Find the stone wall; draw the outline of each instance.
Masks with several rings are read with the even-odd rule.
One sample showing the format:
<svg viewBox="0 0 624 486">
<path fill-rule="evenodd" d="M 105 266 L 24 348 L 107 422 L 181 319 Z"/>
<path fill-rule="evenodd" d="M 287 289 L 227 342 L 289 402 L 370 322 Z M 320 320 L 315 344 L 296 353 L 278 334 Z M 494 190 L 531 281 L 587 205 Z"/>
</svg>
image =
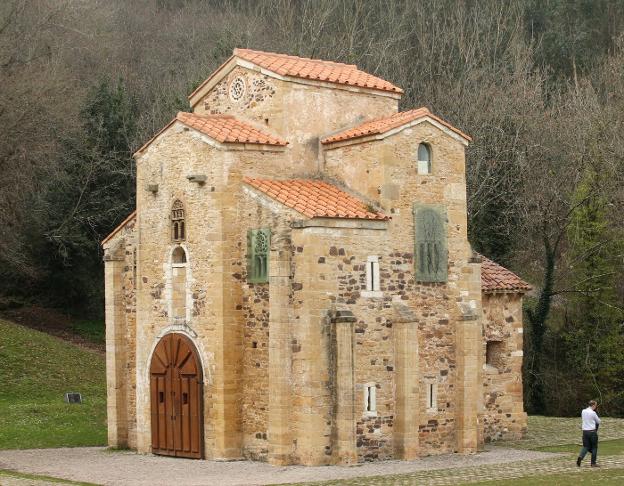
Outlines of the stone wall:
<svg viewBox="0 0 624 486">
<path fill-rule="evenodd" d="M 236 67 L 227 75 L 193 108 L 197 114 L 231 114 L 241 119 L 250 121 L 259 128 L 278 135 L 289 142 L 284 162 L 300 176 L 309 176 L 318 174 L 319 139 L 340 129 L 352 126 L 366 120 L 396 113 L 398 109 L 398 99 L 355 89 L 350 91 L 280 80 L 243 67 Z M 229 94 L 230 83 L 237 78 L 244 79 L 246 87 L 245 94 L 239 101 L 233 101 Z"/>
<path fill-rule="evenodd" d="M 420 415 L 420 449 L 423 454 L 448 452 L 457 450 L 474 452 L 477 446 L 476 415 L 465 414 L 462 406 L 475 407 L 480 391 L 479 380 L 470 378 L 477 376 L 480 332 L 480 274 L 470 262 L 471 252 L 467 237 L 464 147 L 461 143 L 425 121 L 383 139 L 327 149 L 324 159 L 325 172 L 332 178 L 363 194 L 392 217 L 384 238 L 387 250 L 382 260 L 387 266 L 381 270 L 387 291 L 387 298 L 398 300 L 414 311 L 419 327 L 420 397 L 421 410 L 427 410 L 425 387 L 434 382 L 437 392 L 436 408 Z M 447 217 L 449 274 L 446 284 L 428 284 L 416 282 L 414 275 L 414 226 L 412 210 L 414 203 L 445 206 Z M 420 142 L 427 142 L 432 150 L 432 174 L 423 175 L 417 174 L 416 155 Z M 470 441 L 457 435 L 459 417 L 462 429 L 470 432 Z M 457 347 L 458 329 L 465 329 L 467 338 Z M 465 387 L 463 383 L 465 378 L 472 380 Z M 466 312 L 472 320 L 463 321 Z M 463 374 L 458 387 L 458 373 Z M 464 420 L 470 421 L 465 430 Z"/>
<path fill-rule="evenodd" d="M 497 294 L 483 294 L 484 325 L 483 330 L 484 339 L 482 347 L 483 359 L 483 404 L 484 409 L 482 417 L 484 441 L 488 442 L 503 439 L 519 439 L 525 434 L 527 426 L 527 416 L 523 409 L 522 382 L 523 327 L 522 320 L 522 294 L 514 293 L 501 293 Z M 490 363 L 485 362 L 488 356 Z M 488 353 L 488 342 L 490 349 Z"/>
<path fill-rule="evenodd" d="M 150 451 L 149 366 L 151 352 L 159 339 L 167 332 L 183 332 L 191 338 L 200 352 L 204 369 L 204 427 L 205 455 L 209 458 L 266 457 L 267 390 L 257 387 L 266 381 L 267 309 L 267 285 L 246 286 L 246 231 L 271 218 L 270 210 L 257 210 L 258 203 L 243 194 L 243 176 L 288 176 L 282 151 L 228 150 L 212 144 L 176 123 L 149 147 L 138 160 L 137 197 L 139 244 L 138 270 L 140 277 L 138 297 L 137 392 L 138 451 Z M 174 319 L 172 305 L 174 274 L 171 264 L 172 251 L 178 244 L 171 241 L 170 218 L 171 207 L 176 198 L 183 202 L 185 210 L 186 240 L 181 243 L 187 255 L 186 278 L 186 319 Z M 191 174 L 206 174 L 206 184 L 191 183 L 186 176 Z M 154 194 L 146 190 L 147 184 L 158 184 L 158 191 Z M 258 391 L 254 394 L 246 394 L 253 386 Z"/>
<path fill-rule="evenodd" d="M 105 255 L 105 274 L 107 327 L 106 331 L 108 418 L 109 441 L 111 445 L 119 447 L 136 447 L 136 368 L 135 364 L 136 344 L 136 297 L 135 293 L 136 281 L 136 241 L 135 220 L 131 219 L 104 245 Z"/>
</svg>

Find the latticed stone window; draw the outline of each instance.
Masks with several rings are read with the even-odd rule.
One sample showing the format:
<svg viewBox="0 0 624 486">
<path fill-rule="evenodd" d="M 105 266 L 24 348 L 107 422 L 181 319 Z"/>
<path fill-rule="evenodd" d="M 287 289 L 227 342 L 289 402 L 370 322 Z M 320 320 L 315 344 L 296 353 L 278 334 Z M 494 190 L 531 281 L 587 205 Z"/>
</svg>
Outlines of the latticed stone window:
<svg viewBox="0 0 624 486">
<path fill-rule="evenodd" d="M 415 246 L 415 260 L 416 280 L 422 282 L 446 282 L 448 270 L 446 217 L 446 211 L 443 207 L 425 206 L 414 204 Z"/>
<path fill-rule="evenodd" d="M 269 228 L 263 229 L 254 229 L 248 231 L 248 281 L 252 283 L 268 283 L 269 250 L 271 233 Z"/>
<path fill-rule="evenodd" d="M 185 218 L 184 208 L 182 202 L 179 200 L 175 200 L 173 204 L 171 214 L 171 221 L 172 241 L 182 241 L 186 239 Z"/>
</svg>

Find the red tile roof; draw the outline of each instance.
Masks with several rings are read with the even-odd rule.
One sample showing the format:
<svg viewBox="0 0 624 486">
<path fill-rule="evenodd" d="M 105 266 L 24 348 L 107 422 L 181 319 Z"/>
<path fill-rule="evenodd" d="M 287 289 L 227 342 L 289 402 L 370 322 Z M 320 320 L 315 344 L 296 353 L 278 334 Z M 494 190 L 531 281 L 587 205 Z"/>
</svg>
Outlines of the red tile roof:
<svg viewBox="0 0 624 486">
<path fill-rule="evenodd" d="M 255 179 L 245 177 L 244 182 L 274 199 L 310 218 L 316 217 L 385 220 L 390 219 L 380 212 L 370 210 L 366 203 L 331 184 L 320 180 L 305 179 L 283 180 Z"/>
<path fill-rule="evenodd" d="M 230 115 L 213 115 L 207 116 L 184 112 L 178 112 L 176 119 L 188 126 L 201 132 L 222 143 L 235 143 L 258 144 L 280 146 L 285 146 L 288 142 L 277 137 L 267 134 L 244 122 Z"/>
<path fill-rule="evenodd" d="M 230 115 L 213 115 L 207 116 L 184 112 L 179 112 L 176 117 L 158 132 L 134 153 L 135 156 L 144 150 L 162 133 L 177 121 L 201 132 L 222 143 L 236 143 L 257 144 L 279 146 L 286 146 L 288 142 L 277 137 L 265 133 L 242 121 L 238 120 L 234 117 Z"/>
<path fill-rule="evenodd" d="M 482 256 L 481 279 L 483 292 L 511 291 L 514 292 L 525 292 L 531 290 L 531 286 L 514 273 L 489 259 Z"/>
<path fill-rule="evenodd" d="M 356 65 L 300 57 L 289 55 L 238 48 L 234 50 L 234 55 L 282 76 L 288 76 L 372 89 L 396 93 L 403 93 L 402 89 L 385 80 L 359 70 Z"/>
<path fill-rule="evenodd" d="M 436 121 L 468 141 L 473 140 L 467 135 L 440 118 L 434 115 L 425 107 L 421 107 L 413 110 L 397 113 L 387 117 L 381 118 L 366 122 L 358 126 L 325 138 L 320 143 L 327 144 L 362 137 L 373 135 L 382 134 L 396 128 L 400 127 L 418 119 L 427 117 Z"/>
</svg>

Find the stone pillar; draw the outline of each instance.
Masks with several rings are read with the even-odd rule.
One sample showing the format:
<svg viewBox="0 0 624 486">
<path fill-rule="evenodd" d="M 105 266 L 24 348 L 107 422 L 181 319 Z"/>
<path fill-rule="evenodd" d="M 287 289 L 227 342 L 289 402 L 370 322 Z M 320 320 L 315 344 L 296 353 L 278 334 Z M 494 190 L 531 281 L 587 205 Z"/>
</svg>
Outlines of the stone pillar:
<svg viewBox="0 0 624 486">
<path fill-rule="evenodd" d="M 293 447 L 290 429 L 289 417 L 291 405 L 291 334 L 289 317 L 290 269 L 290 250 L 278 242 L 279 249 L 271 251 L 269 263 L 269 310 L 270 314 L 269 335 L 269 404 L 268 417 L 269 463 L 275 465 L 285 465 L 292 463 L 292 451 Z"/>
<path fill-rule="evenodd" d="M 394 304 L 395 316 L 393 325 L 395 352 L 396 387 L 395 404 L 395 417 L 393 437 L 395 458 L 405 460 L 412 460 L 418 457 L 419 451 L 419 423 L 420 419 L 419 412 L 419 387 L 418 364 L 419 357 L 418 338 L 418 324 L 415 316 L 408 307 L 399 303 Z"/>
<path fill-rule="evenodd" d="M 350 311 L 338 311 L 332 319 L 335 327 L 335 357 L 336 361 L 335 372 L 335 398 L 336 412 L 335 421 L 336 425 L 335 430 L 336 441 L 334 446 L 333 463 L 345 465 L 357 463 L 356 436 L 355 403 L 354 348 L 354 324 L 356 319 Z"/>
<path fill-rule="evenodd" d="M 239 305 L 242 301 L 242 289 L 239 281 L 234 278 L 232 270 L 233 264 L 241 259 L 242 255 L 237 243 L 240 231 L 238 215 L 237 191 L 231 186 L 214 193 L 215 208 L 220 214 L 219 223 L 215 230 L 218 240 L 214 242 L 217 261 L 214 266 L 215 279 L 221 280 L 221 289 L 215 288 L 213 297 L 214 307 L 213 311 L 217 324 L 214 343 L 211 343 L 215 352 L 214 390 L 212 408 L 215 436 L 214 459 L 234 460 L 242 458 L 243 437 L 242 432 L 242 342 L 243 313 Z"/>
<path fill-rule="evenodd" d="M 108 445 L 112 447 L 127 447 L 128 443 L 127 403 L 127 387 L 125 382 L 126 350 L 125 327 L 125 310 L 123 288 L 123 273 L 124 263 L 123 240 L 113 249 L 107 249 L 104 257 L 105 265 L 105 311 L 106 333 L 107 407 Z"/>
<path fill-rule="evenodd" d="M 462 270 L 463 280 L 462 287 L 467 289 L 468 294 L 464 300 L 459 303 L 460 313 L 457 323 L 456 339 L 457 373 L 457 451 L 464 454 L 477 453 L 479 440 L 478 425 L 479 405 L 483 399 L 483 383 L 481 377 L 481 357 L 483 350 L 481 292 L 481 262 L 480 258 L 473 256 Z"/>
</svg>

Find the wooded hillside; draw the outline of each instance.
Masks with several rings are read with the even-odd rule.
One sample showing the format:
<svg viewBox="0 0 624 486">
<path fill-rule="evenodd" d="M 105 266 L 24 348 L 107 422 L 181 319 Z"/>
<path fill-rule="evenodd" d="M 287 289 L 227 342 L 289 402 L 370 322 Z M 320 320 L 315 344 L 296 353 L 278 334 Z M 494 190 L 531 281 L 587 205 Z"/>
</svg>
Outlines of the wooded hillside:
<svg viewBox="0 0 624 486">
<path fill-rule="evenodd" d="M 475 138 L 468 150 L 469 233 L 474 249 L 515 270 L 536 288 L 526 303 L 525 395 L 529 412 L 574 414 L 587 398 L 596 397 L 608 413 L 624 414 L 624 42 L 624 2 L 616 0 L 416 1 L 303 0 L 223 1 L 163 0 L 6 0 L 0 3 L 0 226 L 0 292 L 4 303 L 36 302 L 94 316 L 103 313 L 103 279 L 100 240 L 134 209 L 134 164 L 131 154 L 171 119 L 178 110 L 189 110 L 186 96 L 238 46 L 357 64 L 361 68 L 404 88 L 401 110 L 424 105 Z"/>
</svg>

